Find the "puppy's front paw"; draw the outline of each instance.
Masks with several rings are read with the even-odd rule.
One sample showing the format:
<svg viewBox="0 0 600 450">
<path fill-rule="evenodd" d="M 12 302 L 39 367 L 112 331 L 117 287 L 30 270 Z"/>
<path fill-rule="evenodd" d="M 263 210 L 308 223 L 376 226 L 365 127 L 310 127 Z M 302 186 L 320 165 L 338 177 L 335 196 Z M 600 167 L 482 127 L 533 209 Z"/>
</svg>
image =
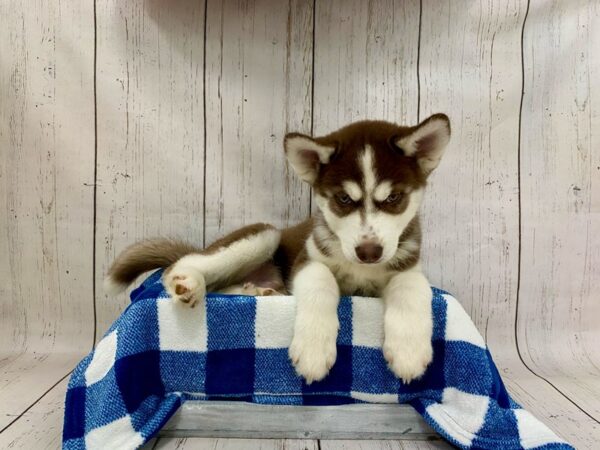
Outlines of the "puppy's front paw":
<svg viewBox="0 0 600 450">
<path fill-rule="evenodd" d="M 163 276 L 163 283 L 170 296 L 175 300 L 190 307 L 195 307 L 199 302 L 203 300 L 206 294 L 206 285 L 203 275 L 198 271 L 192 268 L 186 267 L 178 267 L 176 266 Z"/>
<path fill-rule="evenodd" d="M 323 379 L 329 372 L 335 362 L 337 353 L 336 344 L 339 323 L 336 316 L 335 320 L 325 321 L 319 321 L 319 323 L 305 324 L 295 330 L 294 336 L 289 349 L 289 356 L 298 374 L 304 378 L 307 384 Z"/>
<path fill-rule="evenodd" d="M 431 334 L 425 333 L 419 333 L 408 335 L 408 333 L 400 331 L 392 331 L 386 330 L 383 348 L 384 357 L 393 373 L 405 383 L 409 383 L 413 380 L 420 378 L 425 372 L 433 357 L 433 351 L 431 341 Z"/>
</svg>

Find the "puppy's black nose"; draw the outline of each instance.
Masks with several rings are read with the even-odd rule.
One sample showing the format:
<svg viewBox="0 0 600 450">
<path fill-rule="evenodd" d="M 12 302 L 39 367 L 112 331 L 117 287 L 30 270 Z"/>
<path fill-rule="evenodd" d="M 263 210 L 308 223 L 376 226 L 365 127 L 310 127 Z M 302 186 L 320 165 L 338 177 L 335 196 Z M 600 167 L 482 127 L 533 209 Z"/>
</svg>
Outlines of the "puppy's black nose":
<svg viewBox="0 0 600 450">
<path fill-rule="evenodd" d="M 361 262 L 368 263 L 376 263 L 381 257 L 383 250 L 382 246 L 374 242 L 366 242 L 354 248 L 358 258 Z"/>
</svg>

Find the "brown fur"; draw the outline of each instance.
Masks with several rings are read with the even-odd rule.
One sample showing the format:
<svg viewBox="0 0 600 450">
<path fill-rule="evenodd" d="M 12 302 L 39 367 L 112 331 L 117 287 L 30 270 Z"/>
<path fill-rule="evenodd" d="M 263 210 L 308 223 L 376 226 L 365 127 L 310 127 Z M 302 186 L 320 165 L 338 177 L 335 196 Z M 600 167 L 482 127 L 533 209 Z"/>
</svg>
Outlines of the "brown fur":
<svg viewBox="0 0 600 450">
<path fill-rule="evenodd" d="M 408 255 L 405 255 L 401 258 L 395 258 L 386 264 L 389 270 L 402 271 L 409 269 L 418 263 L 420 258 L 420 247 L 422 237 L 419 216 L 417 215 L 408 225 L 399 238 L 398 249 L 402 248 L 404 243 L 412 241 L 416 242 L 418 245 L 416 249 L 410 250 Z"/>
<path fill-rule="evenodd" d="M 403 151 L 394 144 L 396 140 L 411 133 L 412 128 L 398 126 L 391 123 L 380 121 L 364 121 L 354 123 L 326 136 L 314 139 L 318 144 L 326 146 L 335 146 L 336 150 L 328 164 L 321 166 L 319 176 L 314 187 L 316 191 L 323 195 L 334 190 L 345 180 L 354 181 L 360 185 L 364 183 L 360 169 L 356 162 L 366 145 L 370 145 L 375 151 L 375 165 L 379 180 L 402 180 L 403 184 L 413 189 L 424 186 L 426 182 L 426 177 L 422 172 L 414 158 L 405 156 Z"/>
<path fill-rule="evenodd" d="M 226 247 L 239 240 L 252 236 L 269 229 L 273 230 L 276 228 L 271 225 L 262 223 L 255 224 L 249 225 L 236 230 L 225 236 L 219 239 L 204 249 L 200 253 L 209 255 L 218 252 L 222 248 Z"/>
<path fill-rule="evenodd" d="M 182 257 L 188 254 L 201 251 L 201 249 L 190 244 L 176 239 L 158 238 L 141 241 L 126 248 L 113 263 L 108 272 L 108 276 L 118 283 L 123 285 L 132 283 L 137 276 L 144 272 L 162 267 L 167 267 L 174 263 Z"/>
<path fill-rule="evenodd" d="M 289 286 L 288 281 L 291 276 L 293 266 L 297 263 L 297 259 L 303 250 L 305 243 L 312 231 L 314 220 L 310 218 L 296 225 L 282 230 L 280 245 L 274 256 L 275 264 L 279 267 L 284 280 L 285 284 Z"/>
</svg>

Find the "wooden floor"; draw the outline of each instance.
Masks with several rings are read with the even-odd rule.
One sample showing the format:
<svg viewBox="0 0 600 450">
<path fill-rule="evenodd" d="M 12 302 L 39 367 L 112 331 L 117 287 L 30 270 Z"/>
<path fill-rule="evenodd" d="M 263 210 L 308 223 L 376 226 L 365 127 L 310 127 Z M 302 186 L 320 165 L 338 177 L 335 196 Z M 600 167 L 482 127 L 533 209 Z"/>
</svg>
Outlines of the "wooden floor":
<svg viewBox="0 0 600 450">
<path fill-rule="evenodd" d="M 11 403 L 4 407 L 1 416 L 3 429 L 0 435 L 0 449 L 54 449 L 60 447 L 62 426 L 63 405 L 67 381 L 66 377 L 53 386 L 52 370 L 53 364 L 48 363 L 49 357 L 44 363 L 45 371 L 31 366 L 26 372 L 18 365 L 19 373 L 32 378 L 25 384 L 13 384 L 16 389 L 15 396 L 19 393 L 23 397 L 36 388 L 42 393 L 41 397 L 25 409 L 10 409 Z M 516 365 L 510 368 L 500 366 L 504 378 L 510 391 L 521 404 L 541 419 L 562 437 L 580 449 L 596 449 L 600 438 L 600 426 L 598 419 L 555 388 L 548 382 L 533 374 L 522 365 Z M 367 450 L 384 449 L 439 449 L 452 447 L 442 441 L 353 440 L 349 441 L 325 440 L 284 440 L 184 438 L 161 437 L 151 441 L 145 448 L 170 449 L 296 449 L 363 449 Z M 571 379 L 562 380 L 563 386 L 571 385 L 573 389 L 581 389 L 581 384 L 598 382 L 598 378 L 575 376 Z M 6 392 L 8 377 L 4 371 L 2 394 Z M 63 360 L 64 366 L 69 367 L 69 362 Z"/>
<path fill-rule="evenodd" d="M 452 121 L 452 138 L 440 167 L 433 173 L 423 207 L 423 266 L 432 284 L 451 292 L 465 307 L 484 337 L 513 396 L 560 435 L 581 449 L 600 449 L 600 150 L 600 2 L 596 0 L 287 0 L 96 0 L 90 1 L 0 0 L 0 449 L 59 448 L 66 378 L 78 361 L 86 355 L 127 304 L 127 297 L 108 298 L 100 288 L 105 271 L 117 252 L 136 240 L 156 235 L 182 237 L 202 245 L 239 226 L 260 221 L 286 226 L 303 220 L 315 206 L 308 189 L 286 167 L 281 141 L 287 131 L 321 135 L 357 119 L 381 119 L 413 125 L 435 112 L 446 112 Z M 441 448 L 441 442 L 242 441 L 226 439 L 157 439 L 155 448 Z"/>
</svg>

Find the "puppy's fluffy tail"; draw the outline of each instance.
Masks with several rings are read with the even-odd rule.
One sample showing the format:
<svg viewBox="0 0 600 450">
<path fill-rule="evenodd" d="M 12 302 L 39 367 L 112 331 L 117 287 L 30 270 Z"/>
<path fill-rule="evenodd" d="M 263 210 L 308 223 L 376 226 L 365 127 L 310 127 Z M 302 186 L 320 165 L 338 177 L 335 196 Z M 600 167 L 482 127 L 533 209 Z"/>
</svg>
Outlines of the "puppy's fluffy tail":
<svg viewBox="0 0 600 450">
<path fill-rule="evenodd" d="M 125 249 L 116 259 L 111 266 L 104 281 L 104 291 L 110 295 L 116 295 L 124 290 L 141 274 L 147 271 L 159 268 L 164 268 L 169 266 L 184 256 L 193 253 L 202 251 L 192 245 L 178 240 L 162 238 L 148 239 L 134 244 Z"/>
</svg>

